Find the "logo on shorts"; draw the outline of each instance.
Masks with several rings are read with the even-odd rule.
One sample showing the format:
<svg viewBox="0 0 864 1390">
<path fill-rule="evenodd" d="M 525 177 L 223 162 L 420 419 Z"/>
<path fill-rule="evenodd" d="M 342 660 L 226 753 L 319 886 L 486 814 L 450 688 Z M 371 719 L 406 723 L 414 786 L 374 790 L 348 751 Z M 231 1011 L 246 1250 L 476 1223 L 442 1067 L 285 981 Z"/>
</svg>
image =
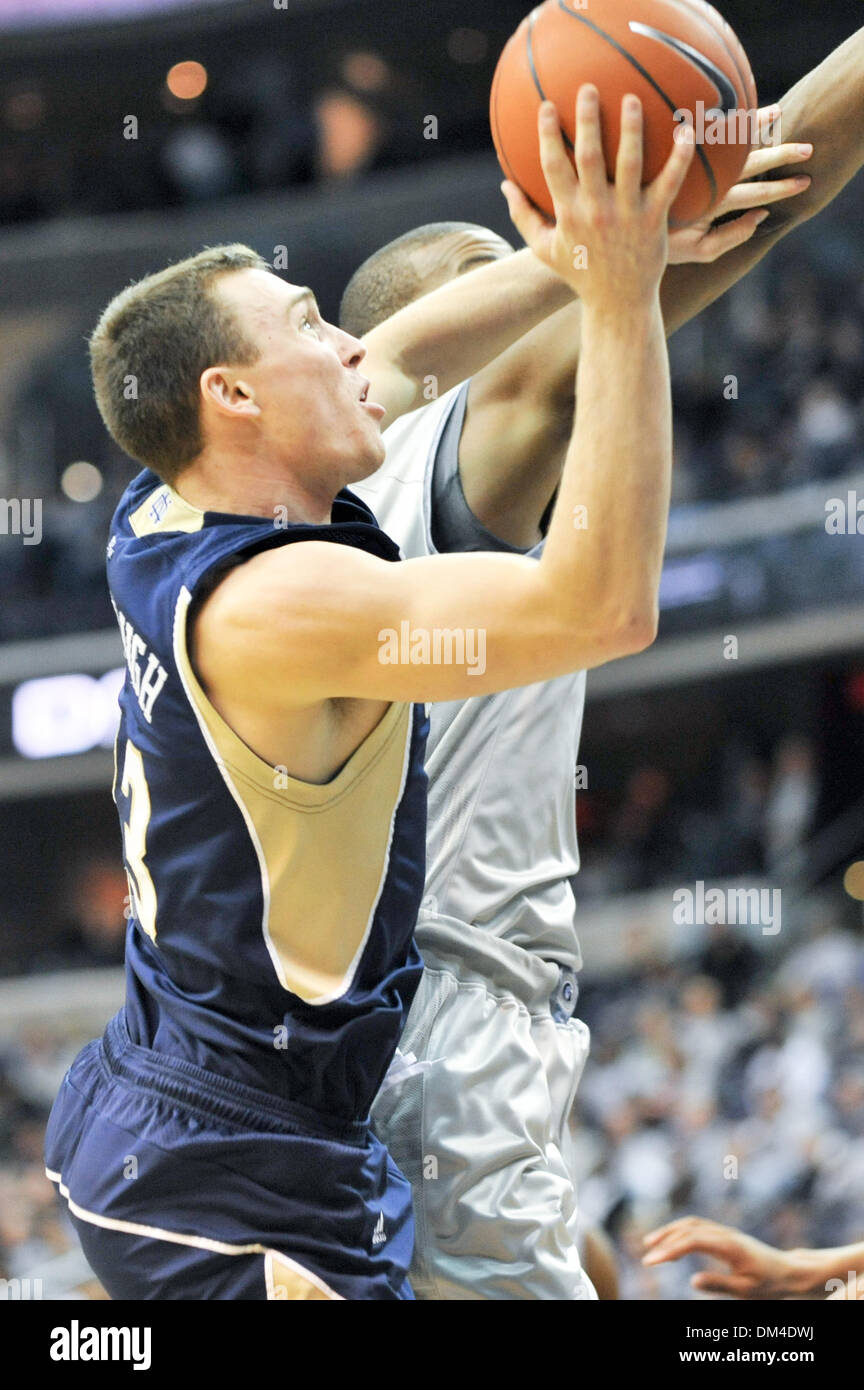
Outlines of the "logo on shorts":
<svg viewBox="0 0 864 1390">
<path fill-rule="evenodd" d="M 372 1239 L 373 1248 L 385 1243 L 387 1237 L 384 1226 L 384 1221 L 383 1212 L 380 1212 L 373 1232 Z"/>
</svg>

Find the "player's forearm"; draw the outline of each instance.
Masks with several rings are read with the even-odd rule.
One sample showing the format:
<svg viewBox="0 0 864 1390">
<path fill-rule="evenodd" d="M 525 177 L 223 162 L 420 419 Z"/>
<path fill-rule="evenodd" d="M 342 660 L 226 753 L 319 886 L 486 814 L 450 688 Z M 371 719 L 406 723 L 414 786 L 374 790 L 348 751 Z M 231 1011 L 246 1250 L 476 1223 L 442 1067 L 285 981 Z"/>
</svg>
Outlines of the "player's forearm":
<svg viewBox="0 0 864 1390">
<path fill-rule="evenodd" d="M 498 538 L 523 549 L 535 545 L 540 537 L 540 521 L 559 482 L 573 425 L 574 399 L 573 384 L 578 363 L 580 335 L 580 306 L 574 302 L 549 317 L 471 379 L 459 448 L 459 468 L 464 495 L 474 515 Z"/>
<path fill-rule="evenodd" d="M 830 1291 L 826 1286 L 833 1280 L 846 1280 L 864 1273 L 864 1242 L 841 1247 L 818 1249 L 798 1249 L 785 1252 L 789 1263 L 789 1273 L 787 1285 L 784 1290 L 785 1295 L 806 1295 L 823 1296 Z"/>
<path fill-rule="evenodd" d="M 864 30 L 863 26 L 815 69 L 795 85 L 780 102 L 783 141 L 810 141 L 814 146 L 814 154 L 805 169 L 812 179 L 809 188 L 792 202 L 775 205 L 766 224 L 786 222 L 796 225 L 817 213 L 829 203 L 864 164 Z"/>
<path fill-rule="evenodd" d="M 364 340 L 367 351 L 363 372 L 371 378 L 374 393 L 379 377 L 386 386 L 389 421 L 429 400 L 428 379 L 432 377 L 438 395 L 474 374 L 557 309 L 572 301 L 573 291 L 527 249 L 469 273 L 414 301 L 368 334 Z"/>
<path fill-rule="evenodd" d="M 802 194 L 771 206 L 769 217 L 761 224 L 750 241 L 711 264 L 683 264 L 668 267 L 661 286 L 661 298 L 667 330 L 670 334 L 716 299 L 754 267 L 780 239 L 831 202 L 864 164 L 864 31 L 863 27 L 799 82 L 780 101 L 783 142 L 809 141 L 815 150 L 805 169 L 812 182 Z M 767 176 L 778 179 L 795 170 L 780 168 Z"/>
<path fill-rule="evenodd" d="M 571 296 L 571 301 L 543 320 L 475 375 L 472 384 L 488 385 L 502 397 L 517 397 L 540 416 L 570 413 L 572 425 L 573 383 L 579 360 L 581 307 L 578 300 Z"/>
<path fill-rule="evenodd" d="M 567 408 L 579 337 L 568 332 L 570 321 L 578 323 L 579 305 L 573 303 L 573 291 L 549 273 L 545 283 L 536 260 L 522 283 L 507 287 L 508 276 L 530 252 L 524 252 L 475 272 L 402 311 L 374 332 L 383 335 L 374 348 L 379 359 L 399 360 L 408 384 L 402 411 L 421 403 L 425 375 L 437 375 L 439 392 L 491 364 L 489 371 L 501 374 L 496 388 L 506 395 L 507 383 L 538 383 L 532 399 L 556 421 Z M 805 191 L 771 206 L 768 217 L 745 244 L 708 264 L 698 262 L 668 266 L 661 285 L 661 301 L 667 336 L 708 306 L 751 270 L 788 233 L 828 205 L 864 164 L 864 28 L 860 29 L 781 98 L 780 130 L 785 143 L 809 141 L 815 148 L 806 170 L 812 181 Z M 409 322 L 404 317 L 424 305 L 434 311 L 427 324 L 418 317 L 410 331 L 418 334 L 401 360 L 394 330 Z M 458 324 L 462 290 L 471 279 L 471 332 L 460 343 L 458 325 L 451 357 L 453 319 Z M 496 283 L 508 299 L 507 308 L 482 301 Z M 793 166 L 782 166 L 765 176 L 776 180 L 799 171 Z M 441 371 L 422 365 L 426 356 L 447 359 Z"/>
<path fill-rule="evenodd" d="M 457 554 L 418 558 L 394 566 L 347 548 L 312 542 L 304 547 L 302 577 L 291 546 L 243 566 L 234 586 L 255 582 L 255 575 L 273 576 L 273 599 L 264 588 L 242 601 L 236 620 L 218 608 L 220 590 L 209 602 L 223 633 L 231 629 L 230 649 L 246 669 L 252 664 L 241 651 L 245 631 L 252 630 L 256 649 L 266 645 L 278 670 L 291 671 L 291 697 L 304 704 L 336 695 L 367 699 L 452 700 L 528 684 L 604 663 L 647 647 L 655 634 L 657 594 L 665 535 L 671 464 L 671 407 L 667 352 L 656 291 L 585 312 L 586 329 L 579 373 L 579 407 L 559 498 L 542 560 L 501 553 Z M 455 642 L 457 654 L 434 656 L 435 633 Z M 223 602 L 230 602 L 231 577 L 221 586 Z M 472 665 L 467 656 L 470 641 L 481 655 Z M 268 689 L 283 689 L 269 667 Z"/>
<path fill-rule="evenodd" d="M 604 622 L 617 632 L 653 636 L 669 506 L 672 451 L 672 426 L 669 364 L 658 296 L 634 306 L 612 305 L 600 312 L 583 306 L 581 321 L 581 351 L 576 388 L 576 421 L 541 567 L 559 589 L 559 603 L 573 621 L 587 613 L 602 614 Z"/>
</svg>

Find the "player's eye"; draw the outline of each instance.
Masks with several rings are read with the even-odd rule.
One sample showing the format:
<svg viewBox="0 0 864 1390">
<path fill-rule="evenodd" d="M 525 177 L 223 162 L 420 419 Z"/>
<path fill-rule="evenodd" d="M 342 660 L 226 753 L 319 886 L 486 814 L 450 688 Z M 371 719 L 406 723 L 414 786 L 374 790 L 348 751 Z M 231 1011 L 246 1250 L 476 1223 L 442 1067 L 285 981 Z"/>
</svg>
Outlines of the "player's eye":
<svg viewBox="0 0 864 1390">
<path fill-rule="evenodd" d="M 308 328 L 312 330 L 316 337 L 320 337 L 320 322 L 308 315 L 304 315 L 301 321 L 301 330 Z"/>
</svg>

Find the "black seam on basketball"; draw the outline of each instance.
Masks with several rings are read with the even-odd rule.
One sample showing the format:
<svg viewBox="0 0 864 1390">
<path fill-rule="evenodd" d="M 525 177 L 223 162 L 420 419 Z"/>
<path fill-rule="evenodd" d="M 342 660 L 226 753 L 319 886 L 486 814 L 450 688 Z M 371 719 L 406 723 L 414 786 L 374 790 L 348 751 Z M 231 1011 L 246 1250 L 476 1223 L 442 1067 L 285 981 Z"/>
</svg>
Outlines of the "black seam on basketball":
<svg viewBox="0 0 864 1390">
<path fill-rule="evenodd" d="M 716 86 L 719 105 L 709 109 L 718 109 L 725 117 L 738 109 L 738 94 L 735 85 L 725 72 L 710 59 L 685 41 L 639 21 L 632 20 L 627 24 L 631 32 L 638 33 L 671 49 L 692 65 Z"/>
<path fill-rule="evenodd" d="M 740 83 L 745 103 L 750 101 L 750 85 L 755 89 L 755 82 L 751 71 L 749 85 L 746 76 L 741 67 L 737 56 L 724 31 L 711 23 L 710 19 L 701 8 L 696 6 L 693 0 L 669 0 L 670 3 L 683 7 L 690 16 L 699 19 L 701 23 L 720 39 L 734 67 Z"/>
<path fill-rule="evenodd" d="M 534 60 L 532 38 L 534 25 L 536 18 L 536 10 L 529 18 L 526 35 L 526 51 L 532 79 L 542 102 L 547 100 L 541 84 Z M 562 127 L 561 133 L 566 147 L 575 154 L 575 146 Z"/>
<path fill-rule="evenodd" d="M 584 24 L 607 42 L 636 69 L 667 105 L 672 113 L 679 109 L 642 64 L 611 36 L 590 20 L 568 8 L 564 0 L 558 0 L 558 7 L 562 12 Z M 696 143 L 695 152 L 699 159 L 709 183 L 711 195 L 709 203 L 713 204 L 717 198 L 717 185 L 712 167 L 700 145 Z"/>
<path fill-rule="evenodd" d="M 753 102 L 754 106 L 758 106 L 758 93 L 755 78 L 746 55 L 743 55 L 746 71 L 741 65 L 735 49 L 726 37 L 726 31 L 729 27 L 723 20 L 723 27 L 716 30 L 728 53 L 738 74 L 746 103 Z M 709 20 L 700 9 L 698 13 L 706 25 L 710 24 Z M 693 0 L 675 0 L 676 3 L 682 3 L 693 4 Z M 718 16 L 722 21 L 722 16 Z"/>
<path fill-rule="evenodd" d="M 498 71 L 496 69 L 491 95 L 490 122 L 493 128 L 493 138 L 497 132 L 496 150 L 505 175 L 519 188 L 527 200 L 544 219 L 549 220 L 546 211 L 539 207 L 521 185 L 515 173 L 504 148 L 504 144 L 497 113 L 499 84 Z"/>
<path fill-rule="evenodd" d="M 518 186 L 518 181 L 515 176 L 504 148 L 497 111 L 498 107 L 498 94 L 500 86 L 499 72 L 497 68 L 492 85 L 490 119 L 493 131 L 493 139 L 501 162 L 505 167 L 504 171 L 507 177 Z"/>
<path fill-rule="evenodd" d="M 542 217 L 548 221 L 548 215 L 545 210 L 539 207 L 521 185 L 515 173 L 505 150 L 498 117 L 498 93 L 500 88 L 499 73 L 501 68 L 497 68 L 493 81 L 491 96 L 490 121 L 493 128 L 493 137 L 497 133 L 496 149 L 498 154 L 499 161 L 504 167 L 505 174 L 521 191 L 531 205 Z"/>
</svg>

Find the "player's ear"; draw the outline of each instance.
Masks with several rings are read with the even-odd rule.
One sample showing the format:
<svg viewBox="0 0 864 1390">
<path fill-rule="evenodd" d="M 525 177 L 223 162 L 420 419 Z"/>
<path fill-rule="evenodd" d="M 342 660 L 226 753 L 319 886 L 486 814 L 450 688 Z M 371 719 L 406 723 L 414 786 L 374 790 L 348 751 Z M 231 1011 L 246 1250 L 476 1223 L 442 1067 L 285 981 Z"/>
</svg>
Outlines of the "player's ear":
<svg viewBox="0 0 864 1390">
<path fill-rule="evenodd" d="M 207 369 L 201 374 L 200 387 L 202 396 L 211 405 L 223 412 L 235 416 L 256 416 L 260 414 L 260 408 L 256 401 L 254 390 L 248 382 L 236 376 L 230 369 L 215 366 Z"/>
</svg>

